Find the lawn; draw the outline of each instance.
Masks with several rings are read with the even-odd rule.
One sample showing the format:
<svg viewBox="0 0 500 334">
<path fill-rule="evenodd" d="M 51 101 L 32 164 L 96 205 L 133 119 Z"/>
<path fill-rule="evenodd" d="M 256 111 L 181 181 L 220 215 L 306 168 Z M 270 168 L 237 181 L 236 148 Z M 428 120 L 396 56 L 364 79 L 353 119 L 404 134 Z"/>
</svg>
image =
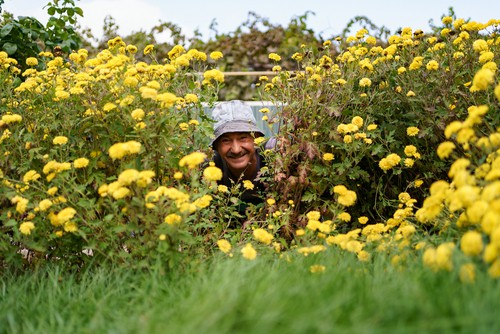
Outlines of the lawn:
<svg viewBox="0 0 500 334">
<path fill-rule="evenodd" d="M 498 333 L 500 325 L 496 311 L 500 305 L 500 285 L 485 274 L 480 272 L 473 284 L 461 283 L 455 276 L 445 272 L 432 272 L 411 259 L 406 267 L 394 267 L 388 258 L 378 254 L 371 263 L 360 262 L 353 255 L 333 248 L 323 253 L 309 256 L 286 254 L 282 257 L 263 256 L 251 261 L 238 257 L 216 257 L 203 262 L 192 261 L 192 267 L 166 272 L 155 270 L 114 269 L 105 266 L 79 273 L 64 273 L 55 265 L 33 273 L 29 272 L 18 275 L 6 274 L 2 276 L 0 298 L 0 333 L 338 333 Z M 313 273 L 309 269 L 316 264 L 325 265 L 325 271 Z"/>
</svg>

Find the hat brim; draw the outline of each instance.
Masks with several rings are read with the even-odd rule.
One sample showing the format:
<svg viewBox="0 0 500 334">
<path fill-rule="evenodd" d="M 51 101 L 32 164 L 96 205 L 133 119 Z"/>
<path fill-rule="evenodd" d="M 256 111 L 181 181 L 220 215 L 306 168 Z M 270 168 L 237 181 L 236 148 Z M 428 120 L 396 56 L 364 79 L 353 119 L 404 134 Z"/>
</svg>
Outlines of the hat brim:
<svg viewBox="0 0 500 334">
<path fill-rule="evenodd" d="M 264 136 L 264 134 L 256 125 L 251 122 L 245 121 L 231 121 L 221 125 L 215 129 L 214 134 L 214 138 L 210 144 L 212 146 L 217 140 L 220 136 L 226 133 L 245 132 L 255 133 Z"/>
</svg>

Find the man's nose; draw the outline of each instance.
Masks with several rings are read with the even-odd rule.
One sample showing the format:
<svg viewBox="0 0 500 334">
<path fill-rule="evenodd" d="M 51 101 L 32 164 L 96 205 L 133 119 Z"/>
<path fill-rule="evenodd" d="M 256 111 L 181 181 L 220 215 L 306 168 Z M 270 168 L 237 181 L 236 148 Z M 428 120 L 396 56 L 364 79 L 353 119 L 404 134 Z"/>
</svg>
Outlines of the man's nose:
<svg viewBox="0 0 500 334">
<path fill-rule="evenodd" d="M 233 142 L 232 140 L 231 151 L 233 154 L 237 154 L 241 152 L 242 150 L 242 148 L 239 142 L 235 140 Z"/>
</svg>

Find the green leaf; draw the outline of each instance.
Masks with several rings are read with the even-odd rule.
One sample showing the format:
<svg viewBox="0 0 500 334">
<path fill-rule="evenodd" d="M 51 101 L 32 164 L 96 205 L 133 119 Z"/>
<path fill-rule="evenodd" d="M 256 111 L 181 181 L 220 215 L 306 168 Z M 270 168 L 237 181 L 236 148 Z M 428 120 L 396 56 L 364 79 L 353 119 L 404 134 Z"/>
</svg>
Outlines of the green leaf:
<svg viewBox="0 0 500 334">
<path fill-rule="evenodd" d="M 47 249 L 45 246 L 39 243 L 33 241 L 30 241 L 26 242 L 27 247 L 33 250 L 38 252 L 42 252 L 42 253 L 46 251 Z"/>
<path fill-rule="evenodd" d="M 2 29 L 0 31 L 0 37 L 4 37 L 8 35 L 9 35 L 13 28 L 14 27 L 13 24 L 9 23 L 2 27 Z"/>
<path fill-rule="evenodd" d="M 125 225 L 119 225 L 111 227 L 112 231 L 116 233 L 128 232 L 127 231 L 129 230 L 129 226 Z"/>
<path fill-rule="evenodd" d="M 94 207 L 96 199 L 94 198 L 82 198 L 78 200 L 77 204 L 81 207 L 90 209 Z"/>
<path fill-rule="evenodd" d="M 49 7 L 47 11 L 47 13 L 51 16 L 53 16 L 55 14 L 56 10 L 56 8 L 52 6 L 53 7 Z"/>
<path fill-rule="evenodd" d="M 113 220 L 114 219 L 114 215 L 113 214 L 109 214 L 107 215 L 102 219 L 106 222 L 109 222 Z"/>
<path fill-rule="evenodd" d="M 374 146 L 373 145 L 371 155 L 374 156 L 375 156 L 383 152 L 384 150 L 384 149 L 383 145 L 379 144 L 378 144 Z"/>
<path fill-rule="evenodd" d="M 83 10 L 79 7 L 75 7 L 74 9 L 75 11 L 78 15 L 83 17 Z"/>
<path fill-rule="evenodd" d="M 18 47 L 17 45 L 13 43 L 8 42 L 3 45 L 3 50 L 9 54 L 7 55 L 12 55 L 17 52 Z"/>
<path fill-rule="evenodd" d="M 302 197 L 301 201 L 304 202 L 310 202 L 316 200 L 318 196 L 319 195 L 313 192 L 306 192 Z"/>
<path fill-rule="evenodd" d="M 17 224 L 16 220 L 12 219 L 9 220 L 3 223 L 5 225 L 3 226 L 12 227 L 17 225 Z"/>
</svg>

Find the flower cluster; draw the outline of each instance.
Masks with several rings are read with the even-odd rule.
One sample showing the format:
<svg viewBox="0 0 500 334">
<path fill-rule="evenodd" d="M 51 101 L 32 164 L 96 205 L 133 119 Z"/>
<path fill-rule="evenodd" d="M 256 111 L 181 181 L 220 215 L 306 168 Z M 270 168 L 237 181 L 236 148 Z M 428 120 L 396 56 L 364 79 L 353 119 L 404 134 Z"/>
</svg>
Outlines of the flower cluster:
<svg viewBox="0 0 500 334">
<path fill-rule="evenodd" d="M 380 168 L 385 171 L 389 170 L 398 165 L 401 161 L 401 157 L 393 152 L 386 157 L 380 160 L 379 165 Z"/>
<path fill-rule="evenodd" d="M 465 122 L 456 121 L 449 124 L 444 131 L 447 140 L 439 145 L 437 152 L 441 159 L 456 157 L 449 170 L 448 175 L 452 181 L 439 180 L 433 183 L 430 188 L 430 194 L 424 201 L 422 207 L 414 214 L 421 223 L 428 223 L 438 220 L 444 213 L 454 218 L 457 228 L 466 229 L 460 240 L 460 249 L 466 255 L 473 258 L 482 257 L 483 261 L 490 265 L 489 273 L 494 277 L 500 277 L 500 224 L 496 207 L 497 201 L 497 196 L 500 191 L 498 180 L 500 176 L 500 158 L 497 152 L 500 147 L 499 135 L 497 131 L 487 136 L 479 136 L 474 129 L 481 125 L 488 111 L 488 106 L 471 106 Z M 434 269 L 438 268 L 451 269 L 451 260 L 438 260 L 446 257 L 439 252 L 439 246 L 437 250 L 429 250 L 424 257 L 424 263 Z M 458 157 L 457 146 L 467 152 L 474 150 L 484 153 L 486 160 L 482 162 L 475 160 L 468 154 L 464 157 Z M 490 241 L 485 245 L 482 241 L 486 239 Z"/>
<path fill-rule="evenodd" d="M 31 250 L 41 259 L 50 254 L 38 250 L 49 249 L 56 254 L 81 254 L 81 245 L 102 247 L 98 254 L 144 260 L 157 255 L 164 263 L 183 255 L 200 254 L 217 245 L 220 251 L 232 257 L 233 246 L 244 259 L 252 260 L 266 252 L 280 252 L 291 244 L 291 252 L 309 256 L 326 252 L 329 247 L 352 254 L 361 261 L 368 261 L 378 252 L 392 255 L 391 264 L 401 268 L 411 251 L 422 255 L 423 264 L 433 270 L 453 271 L 458 251 L 467 260 L 459 269 L 462 280 L 474 281 L 476 263 L 486 264 L 492 277 L 500 277 L 500 224 L 499 220 L 500 138 L 494 115 L 486 105 L 497 105 L 500 95 L 497 74 L 498 37 L 478 32 L 499 22 L 484 24 L 444 18 L 445 27 L 433 36 L 406 27 L 382 44 L 364 28 L 338 43 L 326 40 L 319 49 L 305 46 L 291 56 L 269 53 L 271 73 L 258 79 L 263 99 L 274 101 L 274 108 L 260 108 L 261 120 L 271 126 L 278 123 L 276 151 L 263 151 L 267 169 L 261 172 L 265 184 L 270 186 L 263 204 L 250 206 L 246 224 L 233 231 L 231 227 L 241 214 L 230 210 L 242 203 L 238 197 L 247 190 L 257 190 L 257 183 L 246 180 L 233 189 L 215 183 L 222 179 L 222 170 L 212 165 L 203 167 L 211 153 L 206 150 L 210 125 L 203 112 L 224 82 L 224 73 L 207 65 L 226 61 L 220 51 L 206 53 L 176 44 L 161 62 L 155 61 L 155 45 L 147 45 L 140 55 L 152 60 L 151 64 L 136 58 L 139 49 L 118 37 L 108 41 L 108 48 L 94 56 L 80 49 L 63 58 L 47 52 L 25 60 L 28 69 L 21 74 L 16 61 L 0 51 L 0 67 L 3 83 L 1 130 L 1 188 L 7 207 L 4 214 L 14 242 L 1 249 L 41 244 Z M 420 225 L 454 233 L 435 233 L 441 242 L 428 243 Z M 313 274 L 327 270 L 324 264 L 307 264 Z M 298 71 L 288 72 L 284 59 L 289 56 Z M 261 146 L 266 139 L 259 137 L 254 143 Z M 457 64 L 468 64 L 467 69 L 457 70 Z"/>
<path fill-rule="evenodd" d="M 121 159 L 129 155 L 137 154 L 139 153 L 141 149 L 141 145 L 139 142 L 135 141 L 130 141 L 126 142 L 113 144 L 109 149 L 108 152 L 110 157 L 114 160 Z"/>
<path fill-rule="evenodd" d="M 357 196 L 355 191 L 349 190 L 343 185 L 337 185 L 333 188 L 333 192 L 338 195 L 337 199 L 338 203 L 339 203 L 344 206 L 350 206 L 354 205 L 357 199 Z"/>
</svg>

